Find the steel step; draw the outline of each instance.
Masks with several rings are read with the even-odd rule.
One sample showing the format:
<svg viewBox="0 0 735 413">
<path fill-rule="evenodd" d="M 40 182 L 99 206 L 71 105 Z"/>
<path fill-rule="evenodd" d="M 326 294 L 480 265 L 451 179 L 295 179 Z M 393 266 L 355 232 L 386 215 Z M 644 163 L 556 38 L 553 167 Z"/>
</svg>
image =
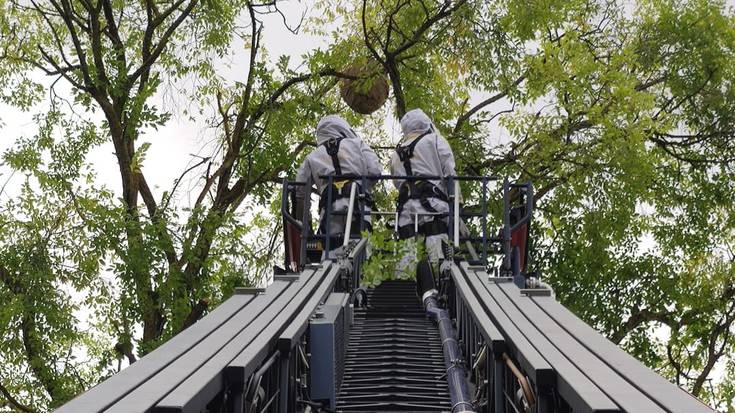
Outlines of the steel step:
<svg viewBox="0 0 735 413">
<path fill-rule="evenodd" d="M 389 412 L 430 412 L 449 411 L 451 407 L 443 360 L 440 336 L 434 324 L 427 319 L 415 291 L 415 283 L 407 281 L 386 281 L 376 288 L 368 290 L 368 307 L 355 309 L 354 318 L 355 322 L 348 337 L 343 380 L 336 402 L 336 411 L 341 412 Z"/>
</svg>

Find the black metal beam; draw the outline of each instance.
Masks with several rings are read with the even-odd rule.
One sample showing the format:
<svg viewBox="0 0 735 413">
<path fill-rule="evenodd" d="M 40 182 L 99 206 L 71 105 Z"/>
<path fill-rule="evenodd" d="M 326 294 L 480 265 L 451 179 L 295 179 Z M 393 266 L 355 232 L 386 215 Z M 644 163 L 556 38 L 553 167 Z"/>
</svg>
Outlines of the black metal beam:
<svg viewBox="0 0 735 413">
<path fill-rule="evenodd" d="M 298 341 L 305 332 L 308 325 L 309 319 L 319 305 L 328 295 L 332 291 L 332 287 L 337 275 L 334 271 L 332 271 L 311 298 L 304 304 L 302 309 L 281 334 L 277 342 L 277 347 L 282 354 L 288 354 L 298 343 Z"/>
<path fill-rule="evenodd" d="M 649 413 L 667 413 L 660 406 L 639 391 L 598 358 L 595 354 L 591 353 L 564 330 L 552 319 L 545 313 L 527 296 L 522 296 L 521 291 L 514 283 L 502 283 L 497 286 L 515 306 L 557 350 L 608 397 L 625 411 L 640 411 Z M 571 384 L 572 387 L 577 388 L 576 384 Z M 559 370 L 562 375 L 563 370 Z"/>
<path fill-rule="evenodd" d="M 532 301 L 562 328 L 589 351 L 597 356 L 611 368 L 623 377 L 633 386 L 672 413 L 712 413 L 713 410 L 691 395 L 644 365 L 639 361 L 624 351 L 577 317 L 552 297 L 533 297 L 528 300 Z"/>
<path fill-rule="evenodd" d="M 257 295 L 245 308 L 237 312 L 234 316 L 172 363 L 135 389 L 108 409 L 108 413 L 146 412 L 180 383 L 198 369 L 217 352 L 225 346 L 239 333 L 252 323 L 262 313 L 268 310 L 288 288 L 292 282 L 276 281 L 270 285 L 265 293 Z"/>
<path fill-rule="evenodd" d="M 489 315 L 482 311 L 469 312 L 479 330 L 485 340 L 491 347 L 492 352 L 498 356 L 507 350 L 507 346 L 504 338 L 500 332 L 491 321 Z M 469 308 L 478 309 L 482 308 L 474 293 L 471 289 L 461 270 L 456 265 L 452 265 L 452 276 L 458 292 Z"/>
<path fill-rule="evenodd" d="M 249 314 L 250 320 L 248 325 L 208 360 L 156 404 L 154 412 L 188 412 L 192 413 L 204 410 L 208 403 L 224 389 L 225 382 L 224 378 L 227 366 L 238 360 L 238 355 L 247 354 L 246 367 L 237 371 L 243 375 L 236 380 L 228 374 L 229 382 L 234 388 L 242 389 L 246 379 L 268 355 L 274 346 L 272 344 L 279 330 L 283 328 L 324 278 L 330 265 L 326 266 L 314 272 L 303 272 L 299 281 L 291 283 L 284 293 L 272 299 L 272 303 L 262 313 L 254 315 L 247 306 L 242 311 Z"/>
<path fill-rule="evenodd" d="M 221 304 L 207 316 L 175 336 L 165 343 L 133 364 L 57 409 L 56 413 L 101 412 L 137 388 L 200 342 L 225 323 L 236 313 L 251 302 L 254 297 L 247 295 L 235 295 Z"/>
<path fill-rule="evenodd" d="M 331 290 L 339 274 L 339 267 L 335 265 L 328 271 L 324 269 L 325 276 L 318 277 L 314 276 L 306 282 L 310 283 L 300 295 L 298 300 L 293 300 L 288 306 L 283 309 L 278 318 L 268 325 L 267 329 L 260 334 L 259 339 L 262 345 L 252 344 L 243 350 L 233 361 L 229 363 L 226 369 L 226 376 L 229 382 L 235 385 L 244 384 L 251 373 L 262 361 L 257 355 L 260 348 L 276 347 L 274 345 L 279 334 L 285 330 L 290 323 L 304 306 L 306 302 L 312 298 L 322 298 L 319 293 L 314 293 L 317 287 L 321 286 Z"/>
<path fill-rule="evenodd" d="M 488 292 L 485 286 L 488 276 L 485 271 L 469 270 L 467 263 L 461 262 L 460 267 L 468 283 L 482 307 L 473 310 L 478 312 L 482 311 L 486 312 L 506 339 L 506 345 L 511 351 L 512 355 L 516 358 L 535 384 L 542 387 L 556 386 L 556 376 L 552 367 L 541 354 L 522 333 L 520 329 L 501 308 Z"/>
<path fill-rule="evenodd" d="M 481 286 L 488 292 L 489 296 L 502 310 L 523 335 L 553 368 L 556 373 L 556 387 L 559 393 L 572 408 L 574 412 L 621 412 L 622 410 L 556 348 L 537 328 L 532 321 L 527 319 L 512 303 L 495 282 L 485 280 Z"/>
</svg>

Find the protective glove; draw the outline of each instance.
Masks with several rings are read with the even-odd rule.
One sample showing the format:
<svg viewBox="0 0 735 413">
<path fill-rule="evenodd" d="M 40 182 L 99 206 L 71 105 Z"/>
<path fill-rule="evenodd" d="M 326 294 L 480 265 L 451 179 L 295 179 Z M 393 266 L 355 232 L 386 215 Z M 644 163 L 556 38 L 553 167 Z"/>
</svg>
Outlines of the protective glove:
<svg viewBox="0 0 735 413">
<path fill-rule="evenodd" d="M 449 260 L 443 260 L 440 265 L 439 268 L 440 274 L 445 274 L 451 271 L 451 261 Z"/>
</svg>

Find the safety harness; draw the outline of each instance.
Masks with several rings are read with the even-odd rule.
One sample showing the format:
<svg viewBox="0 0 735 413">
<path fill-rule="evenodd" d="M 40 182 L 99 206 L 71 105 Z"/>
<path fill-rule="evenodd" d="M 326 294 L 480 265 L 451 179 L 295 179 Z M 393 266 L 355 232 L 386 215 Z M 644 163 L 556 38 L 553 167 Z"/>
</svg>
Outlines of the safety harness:
<svg viewBox="0 0 735 413">
<path fill-rule="evenodd" d="M 413 176 L 413 173 L 411 163 L 411 158 L 413 158 L 415 148 L 419 141 L 424 137 L 431 133 L 433 131 L 429 130 L 414 139 L 409 145 L 405 146 L 401 146 L 400 143 L 396 146 L 396 151 L 398 155 L 400 160 L 403 164 L 407 176 Z"/>
<path fill-rule="evenodd" d="M 397 211 L 399 218 L 406 203 L 411 199 L 419 200 L 422 207 L 430 213 L 435 213 L 439 212 L 430 204 L 429 199 L 434 198 L 447 202 L 449 201 L 447 195 L 437 186 L 427 180 L 420 179 L 420 180 L 405 180 L 399 189 L 397 205 Z M 432 130 L 428 130 L 414 139 L 409 145 L 403 146 L 399 143 L 395 149 L 404 167 L 407 176 L 414 176 L 411 161 L 416 146 L 422 138 L 433 132 Z M 444 221 L 442 216 L 436 215 L 433 220 L 425 223 L 419 226 L 419 233 L 427 236 L 447 233 L 448 227 Z M 400 239 L 405 239 L 410 238 L 416 235 L 415 226 L 413 223 L 399 227 L 398 234 Z"/>
<path fill-rule="evenodd" d="M 343 198 L 349 198 L 350 194 L 350 184 L 353 180 L 341 180 L 334 182 L 323 190 L 320 198 L 319 209 L 323 211 L 326 210 L 327 203 L 329 195 L 329 191 L 331 191 L 331 199 L 332 203 Z M 342 133 L 340 138 L 331 138 L 321 144 L 325 147 L 327 153 L 331 158 L 334 170 L 337 176 L 342 175 L 342 170 L 338 155 L 341 142 L 348 137 Z M 374 207 L 374 202 L 372 196 L 367 192 L 365 195 L 365 205 L 368 207 Z M 356 204 L 352 219 L 354 220 L 359 214 L 359 210 Z M 363 226 L 370 232 L 372 228 L 369 222 L 364 221 Z M 353 224 L 352 229 L 353 234 L 359 233 L 359 226 Z M 323 221 L 320 225 L 320 232 L 324 232 Z M 358 193 L 360 189 L 358 183 Z M 359 202 L 357 198 L 355 202 Z"/>
<path fill-rule="evenodd" d="M 325 187 L 321 195 L 319 205 L 320 210 L 325 209 L 329 193 L 330 190 L 332 195 L 331 194 L 332 203 L 339 199 L 349 197 L 349 185 L 345 185 L 350 181 L 346 180 L 332 182 L 332 185 Z M 347 137 L 343 135 L 338 138 L 331 138 L 321 144 L 325 147 L 327 153 L 331 158 L 334 170 L 336 175 L 342 175 L 342 171 L 338 154 L 341 142 Z"/>
<path fill-rule="evenodd" d="M 336 175 L 342 175 L 342 172 L 338 154 L 341 142 L 343 140 L 346 138 L 343 134 L 340 138 L 331 138 L 324 142 L 323 144 L 325 148 L 328 155 L 330 155 Z"/>
</svg>

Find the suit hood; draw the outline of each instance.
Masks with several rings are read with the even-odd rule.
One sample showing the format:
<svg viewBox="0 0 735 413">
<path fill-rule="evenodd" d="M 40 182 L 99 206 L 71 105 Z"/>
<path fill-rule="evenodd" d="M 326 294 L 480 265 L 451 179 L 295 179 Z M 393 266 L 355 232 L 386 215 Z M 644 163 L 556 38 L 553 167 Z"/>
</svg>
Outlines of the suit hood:
<svg viewBox="0 0 735 413">
<path fill-rule="evenodd" d="M 428 131 L 434 131 L 435 129 L 431 120 L 421 109 L 414 109 L 407 112 L 400 121 L 401 128 L 405 138 L 409 135 L 422 134 Z"/>
<path fill-rule="evenodd" d="M 357 136 L 350 126 L 348 122 L 338 115 L 329 115 L 322 118 L 317 125 L 316 129 L 317 145 L 320 145 L 330 139 L 343 137 L 348 138 L 357 138 Z"/>
</svg>

